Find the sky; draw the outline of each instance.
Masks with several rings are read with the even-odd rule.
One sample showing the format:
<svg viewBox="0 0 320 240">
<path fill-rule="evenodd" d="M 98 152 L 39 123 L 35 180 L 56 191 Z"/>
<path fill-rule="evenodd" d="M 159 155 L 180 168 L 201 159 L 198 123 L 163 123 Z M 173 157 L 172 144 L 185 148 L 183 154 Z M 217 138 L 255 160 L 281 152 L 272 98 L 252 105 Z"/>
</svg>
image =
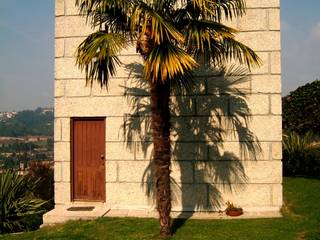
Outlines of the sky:
<svg viewBox="0 0 320 240">
<path fill-rule="evenodd" d="M 0 0 L 0 111 L 10 111 L 17 110 L 34 109 L 38 107 L 53 107 L 54 63 L 54 0 Z M 319 15 L 320 4 L 320 0 L 281 0 L 282 51 L 282 74 L 283 96 L 300 86 L 319 78 L 320 80 L 320 13 Z"/>
</svg>

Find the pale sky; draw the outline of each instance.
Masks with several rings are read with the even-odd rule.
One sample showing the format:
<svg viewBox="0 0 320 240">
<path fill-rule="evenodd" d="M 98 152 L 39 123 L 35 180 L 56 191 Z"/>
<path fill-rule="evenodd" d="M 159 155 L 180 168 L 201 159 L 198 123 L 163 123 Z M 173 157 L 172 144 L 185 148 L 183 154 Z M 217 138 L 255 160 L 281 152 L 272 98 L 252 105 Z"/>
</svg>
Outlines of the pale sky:
<svg viewBox="0 0 320 240">
<path fill-rule="evenodd" d="M 34 109 L 37 107 L 53 106 L 54 53 L 54 0 L 0 0 L 0 111 L 7 111 L 29 109 Z M 320 77 L 320 0 L 281 0 L 282 44 L 282 49 L 283 95 L 287 94 L 291 91 L 304 84 L 312 81 Z"/>
</svg>

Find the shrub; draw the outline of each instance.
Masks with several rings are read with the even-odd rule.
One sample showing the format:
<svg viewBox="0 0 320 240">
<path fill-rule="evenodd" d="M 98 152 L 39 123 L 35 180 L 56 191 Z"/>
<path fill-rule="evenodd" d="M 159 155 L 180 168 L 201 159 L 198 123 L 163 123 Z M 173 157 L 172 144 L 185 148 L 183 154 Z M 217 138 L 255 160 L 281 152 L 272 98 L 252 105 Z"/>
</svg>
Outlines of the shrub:
<svg viewBox="0 0 320 240">
<path fill-rule="evenodd" d="M 28 176 L 30 179 L 30 181 L 35 181 L 38 179 L 39 182 L 37 186 L 34 190 L 34 193 L 37 198 L 40 198 L 44 200 L 52 200 L 54 196 L 54 177 L 53 166 L 53 162 L 47 162 L 49 161 L 44 162 L 38 161 L 33 161 L 28 163 Z"/>
<path fill-rule="evenodd" d="M 19 176 L 16 172 L 8 171 L 0 174 L 0 233 L 5 233 L 25 230 L 29 228 L 27 225 L 26 220 L 32 216 L 37 215 L 43 212 L 42 206 L 45 204 L 45 201 L 35 198 L 33 194 L 34 189 L 37 187 L 38 181 L 30 182 L 29 178 L 25 176 Z"/>
<path fill-rule="evenodd" d="M 319 174 L 320 170 L 320 148 L 316 145 L 313 144 L 315 138 L 313 134 L 309 132 L 303 136 L 301 136 L 295 132 L 291 132 L 283 136 L 283 167 L 285 176 L 298 175 L 304 175 L 315 176 Z"/>
<path fill-rule="evenodd" d="M 283 127 L 285 131 L 294 131 L 302 135 L 308 133 L 306 132 L 311 131 L 314 133 L 320 133 L 320 107 L 320 80 L 316 80 L 301 87 L 292 92 L 287 96 L 283 98 Z"/>
</svg>

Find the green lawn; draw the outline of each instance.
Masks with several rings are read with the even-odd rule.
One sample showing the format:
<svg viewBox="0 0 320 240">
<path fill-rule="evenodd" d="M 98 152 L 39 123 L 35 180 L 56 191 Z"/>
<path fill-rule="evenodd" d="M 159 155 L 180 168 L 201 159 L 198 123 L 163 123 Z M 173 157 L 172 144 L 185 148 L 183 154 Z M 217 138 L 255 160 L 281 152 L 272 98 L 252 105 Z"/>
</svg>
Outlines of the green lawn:
<svg viewBox="0 0 320 240">
<path fill-rule="evenodd" d="M 297 178 L 285 179 L 284 188 L 285 200 L 286 204 L 283 211 L 285 216 L 280 219 L 237 220 L 189 220 L 177 230 L 172 239 L 178 239 L 185 240 L 192 239 L 211 240 L 215 239 L 222 240 L 228 239 L 233 240 L 258 240 L 262 239 L 279 240 L 294 239 L 301 240 L 305 239 L 312 240 L 320 240 L 320 180 Z M 132 239 L 143 240 L 158 239 L 158 224 L 157 220 L 151 219 L 117 218 L 101 218 L 95 221 L 84 221 L 70 222 L 66 224 L 42 229 L 38 231 L 21 234 L 9 235 L 3 235 L 0 239 L 101 239 L 119 240 Z"/>
</svg>

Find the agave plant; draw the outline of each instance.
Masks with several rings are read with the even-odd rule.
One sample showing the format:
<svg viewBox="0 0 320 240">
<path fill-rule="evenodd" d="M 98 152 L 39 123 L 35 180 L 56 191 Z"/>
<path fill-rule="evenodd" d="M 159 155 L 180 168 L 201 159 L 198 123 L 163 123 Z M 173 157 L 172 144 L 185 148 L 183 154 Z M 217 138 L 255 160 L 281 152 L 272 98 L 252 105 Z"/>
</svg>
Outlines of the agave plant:
<svg viewBox="0 0 320 240">
<path fill-rule="evenodd" d="M 40 199 L 34 198 L 33 192 L 37 186 L 38 181 L 34 182 L 30 182 L 26 176 L 19 176 L 16 172 L 8 171 L 0 174 L 0 233 L 5 233 L 24 230 L 25 228 L 24 220 L 28 217 L 43 212 L 42 207 L 46 202 Z"/>
</svg>

